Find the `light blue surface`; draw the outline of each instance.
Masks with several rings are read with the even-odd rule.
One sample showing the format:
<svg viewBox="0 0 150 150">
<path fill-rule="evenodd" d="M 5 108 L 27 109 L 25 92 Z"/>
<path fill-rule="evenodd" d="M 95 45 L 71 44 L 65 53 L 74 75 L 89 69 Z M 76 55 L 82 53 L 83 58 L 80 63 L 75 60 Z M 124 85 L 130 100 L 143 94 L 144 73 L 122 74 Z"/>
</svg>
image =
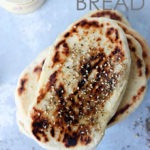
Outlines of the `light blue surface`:
<svg viewBox="0 0 150 150">
<path fill-rule="evenodd" d="M 34 13 L 26 15 L 15 15 L 8 12 L 0 8 L 0 150 L 42 150 L 34 141 L 28 138 L 20 133 L 16 124 L 15 114 L 16 110 L 14 99 L 14 92 L 17 80 L 21 71 L 35 58 L 40 51 L 48 47 L 55 39 L 68 25 L 76 20 L 86 13 L 88 9 L 84 11 L 76 11 L 76 0 L 48 0 L 43 7 Z M 149 150 L 148 144 L 150 145 L 147 140 L 150 136 L 146 131 L 145 124 L 145 119 L 150 117 L 150 113 L 147 108 L 150 104 L 150 82 L 148 87 L 147 93 L 143 102 L 139 108 L 129 117 L 125 120 L 118 124 L 108 129 L 103 140 L 97 149 L 100 150 Z M 142 34 L 150 45 L 150 21 L 149 17 L 150 5 L 150 1 L 146 0 L 144 8 L 140 11 L 131 11 L 125 12 L 124 8 L 120 8 L 128 18 L 134 28 Z M 137 124 L 136 128 L 134 124 Z"/>
</svg>

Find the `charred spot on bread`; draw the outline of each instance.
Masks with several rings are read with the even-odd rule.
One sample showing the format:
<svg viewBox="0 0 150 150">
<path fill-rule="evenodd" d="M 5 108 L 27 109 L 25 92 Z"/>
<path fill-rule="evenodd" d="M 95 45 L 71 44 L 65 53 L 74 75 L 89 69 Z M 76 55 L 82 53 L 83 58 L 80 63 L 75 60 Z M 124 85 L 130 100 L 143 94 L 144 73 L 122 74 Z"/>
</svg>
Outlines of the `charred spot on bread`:
<svg viewBox="0 0 150 150">
<path fill-rule="evenodd" d="M 107 29 L 106 36 L 113 44 L 113 42 L 117 42 L 119 38 L 119 35 L 118 30 L 112 27 L 108 28 Z"/>
<path fill-rule="evenodd" d="M 20 81 L 20 85 L 18 89 L 18 95 L 22 95 L 25 91 L 26 90 L 25 87 L 28 80 L 27 77 L 23 77 Z"/>
<path fill-rule="evenodd" d="M 32 123 L 32 131 L 33 135 L 37 138 L 36 139 L 42 142 L 46 142 L 45 143 L 49 141 L 48 137 L 45 132 L 46 132 L 49 126 L 48 119 L 45 117 L 43 117 L 43 111 L 39 110 L 35 108 L 32 109 L 34 110 L 31 115 L 32 120 L 34 120 Z"/>
<path fill-rule="evenodd" d="M 52 137 L 55 137 L 55 128 L 53 126 L 51 129 L 51 133 L 50 131 Z"/>
<path fill-rule="evenodd" d="M 136 62 L 138 68 L 142 68 L 143 64 L 142 66 L 142 61 L 139 57 Z"/>
<path fill-rule="evenodd" d="M 96 12 L 96 13 L 91 15 L 91 17 L 107 17 L 107 16 L 111 19 L 121 21 L 123 20 L 121 19 L 120 15 L 117 14 L 117 13 L 109 11 L 99 11 L 101 12 Z"/>
<path fill-rule="evenodd" d="M 56 63 L 60 61 L 60 54 L 59 53 L 61 52 L 57 51 L 56 52 L 53 58 L 53 62 Z"/>
<path fill-rule="evenodd" d="M 36 73 L 39 72 L 37 73 L 41 73 L 42 69 L 42 67 L 40 66 L 36 66 L 33 71 Z"/>
<path fill-rule="evenodd" d="M 53 62 L 52 67 L 53 67 L 58 64 L 63 64 L 64 63 L 66 59 L 69 54 L 69 49 L 68 45 L 65 40 L 63 40 L 59 42 L 55 47 L 55 51 L 52 61 L 53 59 Z M 60 55 L 63 55 L 61 58 Z M 61 46 L 61 51 L 60 49 Z"/>
</svg>

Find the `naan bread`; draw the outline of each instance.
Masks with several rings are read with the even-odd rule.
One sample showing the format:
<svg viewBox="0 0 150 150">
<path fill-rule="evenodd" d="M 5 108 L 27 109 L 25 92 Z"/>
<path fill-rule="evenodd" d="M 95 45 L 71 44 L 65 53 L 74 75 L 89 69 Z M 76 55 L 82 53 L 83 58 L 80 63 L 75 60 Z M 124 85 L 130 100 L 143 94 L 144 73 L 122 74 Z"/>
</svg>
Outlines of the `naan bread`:
<svg viewBox="0 0 150 150">
<path fill-rule="evenodd" d="M 130 24 L 127 20 L 119 11 L 115 10 L 95 10 L 93 11 L 92 11 L 86 15 L 84 16 L 87 17 L 93 17 L 91 18 L 95 17 L 99 17 L 97 18 L 102 17 L 103 17 L 118 21 L 123 23 L 127 25 L 128 26 L 130 26 Z"/>
<path fill-rule="evenodd" d="M 40 72 L 41 72 L 41 67 L 40 69 L 36 66 L 41 66 L 41 62 L 43 61 L 46 56 L 45 56 L 41 54 L 40 54 L 36 61 L 34 61 L 31 66 L 26 68 L 19 80 L 18 87 L 19 89 L 20 87 L 20 83 L 24 80 L 25 76 L 28 76 L 28 80 L 26 83 L 26 87 L 33 87 L 31 88 L 33 89 L 29 88 L 29 91 L 28 88 L 27 88 L 25 92 L 24 92 L 20 95 L 16 94 L 17 100 L 18 105 L 21 105 L 21 108 L 19 112 L 17 114 L 18 123 L 20 128 L 22 132 L 27 129 L 24 129 L 24 122 L 27 122 L 27 113 L 25 113 L 29 111 L 29 106 L 35 94 L 35 90 L 37 86 L 38 81 Z M 92 12 L 91 13 L 87 15 L 90 16 L 90 14 L 94 16 L 101 17 L 103 16 L 108 17 L 112 19 L 120 21 L 126 24 L 128 24 L 126 20 L 118 11 L 111 10 L 105 11 L 107 10 L 98 10 L 100 11 Z M 117 115 L 115 115 L 111 121 L 111 124 L 114 124 L 125 118 L 125 116 L 128 116 L 133 110 L 134 112 L 134 107 L 129 106 L 128 109 L 124 109 L 124 110 L 121 114 L 119 109 L 116 114 L 120 114 L 119 115 L 119 119 L 118 120 Z M 126 32 L 135 36 L 135 38 L 139 40 L 143 47 L 145 47 L 143 41 L 138 33 L 131 29 L 129 30 L 128 31 L 127 27 L 121 24 L 119 25 L 122 26 Z M 128 106 L 128 102 L 125 101 L 124 104 L 124 108 Z M 135 106 L 137 102 L 141 101 L 142 100 L 136 100 L 136 103 L 134 103 Z M 37 73 L 33 73 L 34 68 L 36 71 L 37 69 Z M 129 99 L 126 95 L 126 99 L 129 100 L 130 98 Z M 132 111 L 128 111 L 129 108 Z M 144 49 L 148 49 L 148 47 Z M 46 55 L 46 51 L 44 54 Z M 27 131 L 24 132 L 27 133 Z M 48 54 L 48 49 L 47 52 Z M 143 92 L 144 93 L 145 89 Z M 20 109 L 20 106 L 18 106 L 19 107 Z M 43 58 L 41 57 L 43 56 Z M 113 121 L 114 119 L 114 123 Z M 119 19 L 120 18 L 122 19 Z M 125 114 L 127 115 L 124 115 Z"/>
<path fill-rule="evenodd" d="M 40 74 L 42 70 L 42 67 L 44 63 L 45 59 L 48 54 L 50 48 L 48 48 L 39 55 L 36 60 L 33 61 L 21 74 L 17 84 L 17 88 L 16 90 L 15 97 L 17 108 L 17 120 L 20 130 L 24 133 L 28 135 L 27 131 L 28 132 L 26 127 L 23 126 L 25 126 L 25 122 L 28 122 L 28 118 L 27 115 L 29 111 L 29 107 L 31 104 L 31 103 L 36 96 L 35 91 L 37 91 L 37 85 L 39 80 Z"/>
<path fill-rule="evenodd" d="M 123 19 L 120 20 L 114 17 L 113 18 L 113 19 L 117 21 L 118 25 L 123 29 L 125 33 L 131 35 L 141 44 L 143 53 L 142 53 L 146 67 L 145 72 L 148 80 L 150 77 L 150 60 L 149 62 L 150 58 L 150 48 L 144 38 L 137 32 L 133 29 L 131 27 L 127 26 L 127 22 L 122 20 L 125 20 Z M 105 14 L 105 10 L 101 10 L 99 11 L 100 10 L 92 12 L 88 15 L 86 16 L 90 17 L 99 18 L 105 16 L 105 15 L 96 15 L 100 13 L 102 14 L 103 13 Z M 108 14 L 108 17 L 112 18 L 110 14 L 109 16 Z"/>
<path fill-rule="evenodd" d="M 119 22 L 117 22 L 119 26 L 123 29 L 125 33 L 130 35 L 134 37 L 140 44 L 142 48 L 142 54 L 145 64 L 146 69 L 145 67 L 145 73 L 148 80 L 150 77 L 150 60 L 149 62 L 150 58 L 150 48 L 147 42 L 146 41 L 138 32 L 131 28 L 127 26 L 126 25 Z"/>
<path fill-rule="evenodd" d="M 131 54 L 131 67 L 128 84 L 122 100 L 120 105 L 116 113 L 111 120 L 110 119 L 109 126 L 110 126 L 117 123 L 125 118 L 130 114 L 139 106 L 143 99 L 146 91 L 147 83 L 146 77 L 145 74 L 145 64 L 142 55 L 142 48 L 140 44 L 131 36 L 127 35 L 127 39 L 128 41 L 129 47 Z"/>
<path fill-rule="evenodd" d="M 52 47 L 51 54 L 47 57 L 43 67 L 39 82 L 37 99 L 36 97 L 31 107 L 30 129 L 34 137 L 44 148 L 52 150 L 52 149 L 59 150 L 63 149 L 90 150 L 97 146 L 104 134 L 105 129 L 109 121 L 115 113 L 120 103 L 121 97 L 126 87 L 128 79 L 130 67 L 130 54 L 125 34 L 121 28 L 115 23 L 109 19 L 103 18 L 98 19 L 92 18 L 84 18 L 69 27 L 62 35 L 58 37 L 56 41 Z"/>
</svg>

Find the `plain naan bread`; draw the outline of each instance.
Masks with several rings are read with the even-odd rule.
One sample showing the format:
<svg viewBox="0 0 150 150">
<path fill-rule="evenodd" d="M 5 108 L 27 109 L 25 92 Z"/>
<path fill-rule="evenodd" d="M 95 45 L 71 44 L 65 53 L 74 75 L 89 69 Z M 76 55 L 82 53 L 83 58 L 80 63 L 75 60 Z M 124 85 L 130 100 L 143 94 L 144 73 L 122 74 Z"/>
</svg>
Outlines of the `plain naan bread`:
<svg viewBox="0 0 150 150">
<path fill-rule="evenodd" d="M 128 26 L 127 25 L 126 21 L 123 20 L 125 19 L 122 19 L 120 20 L 114 17 L 113 20 L 116 20 L 119 26 L 122 27 L 122 28 L 126 34 L 132 35 L 137 41 L 141 44 L 143 53 L 142 53 L 146 67 L 145 72 L 148 80 L 150 77 L 150 60 L 149 62 L 150 58 L 150 48 L 145 40 L 140 34 L 130 27 Z M 90 17 L 99 18 L 104 16 L 106 15 L 100 15 L 96 15 L 99 14 L 99 12 L 102 13 L 104 12 L 104 14 L 105 14 L 105 11 L 106 10 L 99 10 L 92 12 L 86 16 Z M 111 15 L 109 15 L 107 16 L 111 18 Z M 113 12 L 114 10 L 109 11 L 111 12 L 111 11 Z"/>
<path fill-rule="evenodd" d="M 51 54 L 46 58 L 39 81 L 38 94 L 32 105 L 31 114 L 30 129 L 33 135 L 40 145 L 47 149 L 53 150 L 52 149 L 59 150 L 63 149 L 90 150 L 97 146 L 104 134 L 105 129 L 110 119 L 115 114 L 121 99 L 120 97 L 125 89 L 127 84 L 130 67 L 130 54 L 126 37 L 122 29 L 115 23 L 109 19 L 103 18 L 98 19 L 92 18 L 84 18 L 69 27 L 62 35 L 58 37 L 56 41 L 52 47 Z"/>
<path fill-rule="evenodd" d="M 47 49 L 41 53 L 40 54 L 23 72 L 21 74 L 17 84 L 17 88 L 16 90 L 15 97 L 17 109 L 17 121 L 20 129 L 23 133 L 28 135 L 27 131 L 28 132 L 26 127 L 23 126 L 25 126 L 25 122 L 28 122 L 28 118 L 27 115 L 29 111 L 29 107 L 31 104 L 31 103 L 36 96 L 35 94 L 37 90 L 37 86 L 42 68 L 43 65 L 46 57 L 50 48 L 49 48 Z"/>
<path fill-rule="evenodd" d="M 117 22 L 119 26 L 123 29 L 125 33 L 130 35 L 136 39 L 138 41 L 142 48 L 142 54 L 145 64 L 146 69 L 145 67 L 145 73 L 148 80 L 150 77 L 150 60 L 149 62 L 150 58 L 150 48 L 147 42 L 146 41 L 138 32 L 131 28 L 127 26 L 126 25 L 119 22 Z"/>
<path fill-rule="evenodd" d="M 138 41 L 137 41 L 131 36 L 127 35 L 127 39 L 128 41 L 129 47 L 131 54 L 131 67 L 128 84 L 122 100 L 120 105 L 116 113 L 110 121 L 109 124 L 109 126 L 113 126 L 112 125 L 117 123 L 125 118 L 130 114 L 139 106 L 143 99 L 146 91 L 147 83 L 146 77 L 145 74 L 145 64 L 142 55 L 142 48 Z"/>
<path fill-rule="evenodd" d="M 116 10 L 94 10 L 96 11 L 92 11 L 86 15 L 84 16 L 87 17 L 93 17 L 91 18 L 95 17 L 99 17 L 97 18 L 102 17 L 103 17 L 118 21 L 123 23 L 127 25 L 128 26 L 130 26 L 130 24 L 127 20 L 121 13 Z"/>
</svg>

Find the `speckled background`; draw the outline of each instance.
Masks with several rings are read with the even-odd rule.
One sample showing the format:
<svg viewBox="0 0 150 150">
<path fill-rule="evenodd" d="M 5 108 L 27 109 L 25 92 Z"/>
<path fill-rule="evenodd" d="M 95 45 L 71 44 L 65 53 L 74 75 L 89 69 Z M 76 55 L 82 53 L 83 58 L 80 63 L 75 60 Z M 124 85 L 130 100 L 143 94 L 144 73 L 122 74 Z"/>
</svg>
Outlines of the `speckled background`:
<svg viewBox="0 0 150 150">
<path fill-rule="evenodd" d="M 8 12 L 0 8 L 0 150 L 42 150 L 34 141 L 28 138 L 20 133 L 16 124 L 16 119 L 15 117 L 16 109 L 14 97 L 14 92 L 17 80 L 21 71 L 35 58 L 40 51 L 48 47 L 55 39 L 68 25 L 76 20 L 90 10 L 88 9 L 81 11 L 76 11 L 76 0 L 47 0 L 43 7 L 37 11 L 31 14 L 25 15 L 15 15 Z M 125 120 L 118 124 L 108 129 L 107 130 L 103 139 L 97 150 L 150 150 L 150 133 L 146 129 L 146 122 L 150 117 L 150 81 L 148 86 L 147 93 L 143 102 L 139 108 Z M 139 11 L 130 11 L 130 0 L 128 0 L 128 5 L 129 9 L 127 12 L 123 6 L 118 7 L 126 16 L 129 20 L 132 26 L 144 36 L 150 45 L 150 20 L 149 16 L 150 6 L 150 0 L 145 0 L 145 4 L 143 9 Z M 136 0 L 136 6 L 140 5 L 141 0 Z M 110 3 L 109 7 L 114 7 L 115 3 Z M 101 6 L 102 4 L 98 5 Z"/>
</svg>

